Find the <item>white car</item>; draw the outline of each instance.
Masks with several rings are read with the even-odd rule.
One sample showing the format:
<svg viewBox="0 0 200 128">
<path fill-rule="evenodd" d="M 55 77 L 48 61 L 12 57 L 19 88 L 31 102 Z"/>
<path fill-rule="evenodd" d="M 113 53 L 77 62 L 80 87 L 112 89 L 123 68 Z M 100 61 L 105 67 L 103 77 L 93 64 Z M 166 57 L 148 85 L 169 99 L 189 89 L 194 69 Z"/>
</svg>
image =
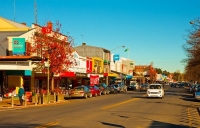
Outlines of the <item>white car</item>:
<svg viewBox="0 0 200 128">
<path fill-rule="evenodd" d="M 151 84 L 148 86 L 147 93 L 147 97 L 155 97 L 164 98 L 164 89 L 162 84 Z"/>
</svg>

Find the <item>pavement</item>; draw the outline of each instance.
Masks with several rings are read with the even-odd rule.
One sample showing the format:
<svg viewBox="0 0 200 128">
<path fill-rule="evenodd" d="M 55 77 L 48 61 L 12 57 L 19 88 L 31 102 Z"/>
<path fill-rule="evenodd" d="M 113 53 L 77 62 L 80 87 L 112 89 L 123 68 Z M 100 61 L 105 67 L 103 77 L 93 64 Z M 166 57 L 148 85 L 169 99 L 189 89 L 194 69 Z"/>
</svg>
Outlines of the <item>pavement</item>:
<svg viewBox="0 0 200 128">
<path fill-rule="evenodd" d="M 50 101 L 50 103 L 46 104 L 40 104 L 42 103 L 38 104 L 37 104 L 27 101 L 25 105 L 25 101 L 24 103 L 21 107 L 20 105 L 19 98 L 15 97 L 13 101 L 14 101 L 12 106 L 12 103 L 11 98 L 3 98 L 2 102 L 1 100 L 0 103 L 0 111 L 9 109 L 18 108 L 25 108 L 29 107 L 44 106 L 49 105 L 58 104 L 66 102 L 66 100 L 62 100 L 61 102 L 61 100 L 57 102 Z"/>
</svg>

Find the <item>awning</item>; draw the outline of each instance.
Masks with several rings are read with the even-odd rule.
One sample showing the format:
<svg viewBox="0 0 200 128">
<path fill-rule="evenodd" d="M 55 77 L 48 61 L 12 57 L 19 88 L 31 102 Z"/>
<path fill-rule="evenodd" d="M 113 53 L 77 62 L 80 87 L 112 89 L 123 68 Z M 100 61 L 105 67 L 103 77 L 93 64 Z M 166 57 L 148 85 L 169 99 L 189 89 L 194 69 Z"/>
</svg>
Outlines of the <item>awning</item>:
<svg viewBox="0 0 200 128">
<path fill-rule="evenodd" d="M 60 73 L 60 77 L 75 77 L 75 73 L 73 72 L 62 72 L 64 73 Z"/>
<path fill-rule="evenodd" d="M 111 77 L 118 77 L 118 74 L 114 73 L 109 73 L 108 76 Z"/>
<path fill-rule="evenodd" d="M 127 75 L 126 78 L 128 79 L 132 79 L 133 76 L 131 75 Z"/>
</svg>

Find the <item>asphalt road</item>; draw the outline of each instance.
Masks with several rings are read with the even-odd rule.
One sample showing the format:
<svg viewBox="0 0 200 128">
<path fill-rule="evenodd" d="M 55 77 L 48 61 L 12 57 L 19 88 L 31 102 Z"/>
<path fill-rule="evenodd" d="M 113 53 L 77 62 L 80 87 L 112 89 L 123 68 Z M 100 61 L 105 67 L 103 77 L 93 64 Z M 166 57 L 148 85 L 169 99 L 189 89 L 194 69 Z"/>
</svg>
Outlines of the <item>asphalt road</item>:
<svg viewBox="0 0 200 128">
<path fill-rule="evenodd" d="M 77 99 L 69 100 L 65 103 L 54 105 L 33 107 L 29 108 L 5 110 L 6 111 L 0 111 L 0 128 L 45 128 L 49 127 L 54 128 L 152 128 L 173 128 L 200 127 L 200 117 L 196 107 L 200 107 L 200 102 L 196 102 L 192 99 L 191 94 L 187 93 L 184 89 L 176 88 L 166 87 L 164 99 L 152 98 L 145 98 L 145 92 L 129 91 L 125 93 L 105 95 L 100 96 L 86 99 Z"/>
</svg>

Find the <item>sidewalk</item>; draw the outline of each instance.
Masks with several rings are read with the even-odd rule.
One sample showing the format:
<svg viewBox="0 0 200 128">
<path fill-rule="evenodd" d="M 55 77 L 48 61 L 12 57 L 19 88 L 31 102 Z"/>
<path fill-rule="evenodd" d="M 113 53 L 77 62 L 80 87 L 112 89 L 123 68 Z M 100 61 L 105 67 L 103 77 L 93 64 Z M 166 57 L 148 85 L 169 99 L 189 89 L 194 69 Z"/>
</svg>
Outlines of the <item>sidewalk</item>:
<svg viewBox="0 0 200 128">
<path fill-rule="evenodd" d="M 24 102 L 23 106 L 20 106 L 20 103 L 18 98 L 14 98 L 14 103 L 12 107 L 12 105 L 11 98 L 5 98 L 1 101 L 0 102 L 0 110 L 8 109 L 17 108 L 33 107 L 39 106 L 43 106 L 55 104 L 67 102 L 64 100 L 56 102 L 51 101 L 49 104 L 37 104 L 30 102 L 27 101 L 26 103 L 26 107 Z"/>
</svg>

